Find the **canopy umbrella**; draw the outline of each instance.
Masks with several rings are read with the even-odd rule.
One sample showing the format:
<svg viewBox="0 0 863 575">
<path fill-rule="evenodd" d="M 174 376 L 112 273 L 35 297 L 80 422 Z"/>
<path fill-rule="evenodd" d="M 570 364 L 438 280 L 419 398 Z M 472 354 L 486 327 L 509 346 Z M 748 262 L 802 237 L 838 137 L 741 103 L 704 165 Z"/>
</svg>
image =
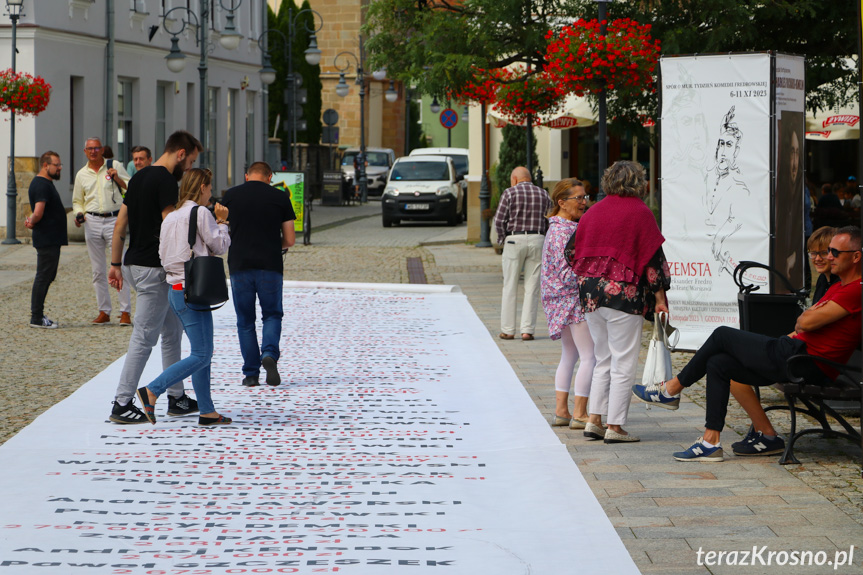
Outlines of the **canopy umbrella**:
<svg viewBox="0 0 863 575">
<path fill-rule="evenodd" d="M 860 122 L 859 104 L 855 102 L 848 106 L 819 111 L 816 113 L 811 111 L 807 112 L 806 121 L 806 139 L 825 141 L 858 139 L 860 135 L 859 120 Z"/>
<path fill-rule="evenodd" d="M 587 98 L 575 96 L 574 94 L 570 94 L 566 97 L 562 111 L 547 117 L 539 116 L 534 119 L 534 126 L 561 129 L 590 126 L 597 123 L 597 114 L 591 107 Z M 516 122 L 499 112 L 492 109 L 488 113 L 490 123 L 496 128 L 500 128 L 507 124 L 526 125 L 525 122 Z"/>
</svg>

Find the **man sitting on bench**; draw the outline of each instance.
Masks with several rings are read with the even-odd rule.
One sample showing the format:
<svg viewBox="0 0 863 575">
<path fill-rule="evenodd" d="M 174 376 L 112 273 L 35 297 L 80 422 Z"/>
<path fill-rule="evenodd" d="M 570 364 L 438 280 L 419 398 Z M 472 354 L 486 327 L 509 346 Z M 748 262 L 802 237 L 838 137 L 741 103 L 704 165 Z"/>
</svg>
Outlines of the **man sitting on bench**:
<svg viewBox="0 0 863 575">
<path fill-rule="evenodd" d="M 672 410 L 678 408 L 680 393 L 706 375 L 706 423 L 704 435 L 685 451 L 673 453 L 676 460 L 716 462 L 724 460 L 719 434 L 724 426 L 732 380 L 751 386 L 765 386 L 788 380 L 787 361 L 791 356 L 806 353 L 840 363 L 847 362 L 854 350 L 861 346 L 861 234 L 859 227 L 849 226 L 838 229 L 829 246 L 831 273 L 839 277 L 839 282 L 831 286 L 822 299 L 799 316 L 793 333 L 775 338 L 723 326 L 716 329 L 676 377 L 666 382 L 647 386 L 637 385 L 632 386 L 633 394 L 642 401 Z M 742 405 L 752 420 L 757 433 L 734 452 L 742 455 L 768 452 L 775 453 L 784 442 L 775 434 L 760 403 L 756 401 L 743 401 Z M 805 378 L 817 381 L 836 376 L 835 370 L 808 365 L 805 369 Z M 762 445 L 755 449 L 756 441 Z"/>
</svg>

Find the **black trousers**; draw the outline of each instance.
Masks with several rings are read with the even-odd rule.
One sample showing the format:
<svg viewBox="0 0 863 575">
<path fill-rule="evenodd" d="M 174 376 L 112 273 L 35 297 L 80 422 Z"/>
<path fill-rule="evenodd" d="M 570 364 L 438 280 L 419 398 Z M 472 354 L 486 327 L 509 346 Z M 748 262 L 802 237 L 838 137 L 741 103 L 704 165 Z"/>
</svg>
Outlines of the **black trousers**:
<svg viewBox="0 0 863 575">
<path fill-rule="evenodd" d="M 806 353 L 806 346 L 802 341 L 785 336 L 775 338 L 723 326 L 716 329 L 677 376 L 684 387 L 689 387 L 706 375 L 706 429 L 723 431 L 730 393 L 730 380 L 753 386 L 768 386 L 774 383 L 788 380 L 786 361 L 792 355 Z"/>
<path fill-rule="evenodd" d="M 61 246 L 57 245 L 37 248 L 37 268 L 31 294 L 31 323 L 41 323 L 44 313 L 44 304 L 50 285 L 56 277 L 59 263 Z"/>
</svg>

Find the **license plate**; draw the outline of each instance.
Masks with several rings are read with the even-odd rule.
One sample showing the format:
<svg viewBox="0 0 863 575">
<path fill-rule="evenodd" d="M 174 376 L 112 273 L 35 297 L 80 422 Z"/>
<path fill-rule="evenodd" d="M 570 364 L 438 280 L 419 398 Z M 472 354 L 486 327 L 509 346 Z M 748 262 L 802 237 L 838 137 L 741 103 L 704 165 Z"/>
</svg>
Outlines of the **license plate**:
<svg viewBox="0 0 863 575">
<path fill-rule="evenodd" d="M 430 204 L 424 203 L 408 203 L 404 205 L 406 210 L 426 210 L 430 208 Z"/>
</svg>

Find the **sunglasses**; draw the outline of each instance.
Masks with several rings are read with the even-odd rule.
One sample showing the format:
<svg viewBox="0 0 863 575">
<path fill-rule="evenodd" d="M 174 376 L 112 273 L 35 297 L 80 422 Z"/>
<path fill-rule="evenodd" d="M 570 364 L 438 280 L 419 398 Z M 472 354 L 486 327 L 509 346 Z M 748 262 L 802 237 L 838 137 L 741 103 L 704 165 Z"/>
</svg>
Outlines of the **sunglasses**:
<svg viewBox="0 0 863 575">
<path fill-rule="evenodd" d="M 588 199 L 586 195 L 581 195 L 579 196 L 574 196 L 567 198 L 566 198 L 562 201 L 574 200 L 580 202 L 584 202 Z"/>
<path fill-rule="evenodd" d="M 828 250 L 827 250 L 834 258 L 839 257 L 840 252 L 841 253 L 853 253 L 861 251 L 859 250 L 839 250 L 835 248 L 828 248 Z"/>
</svg>

